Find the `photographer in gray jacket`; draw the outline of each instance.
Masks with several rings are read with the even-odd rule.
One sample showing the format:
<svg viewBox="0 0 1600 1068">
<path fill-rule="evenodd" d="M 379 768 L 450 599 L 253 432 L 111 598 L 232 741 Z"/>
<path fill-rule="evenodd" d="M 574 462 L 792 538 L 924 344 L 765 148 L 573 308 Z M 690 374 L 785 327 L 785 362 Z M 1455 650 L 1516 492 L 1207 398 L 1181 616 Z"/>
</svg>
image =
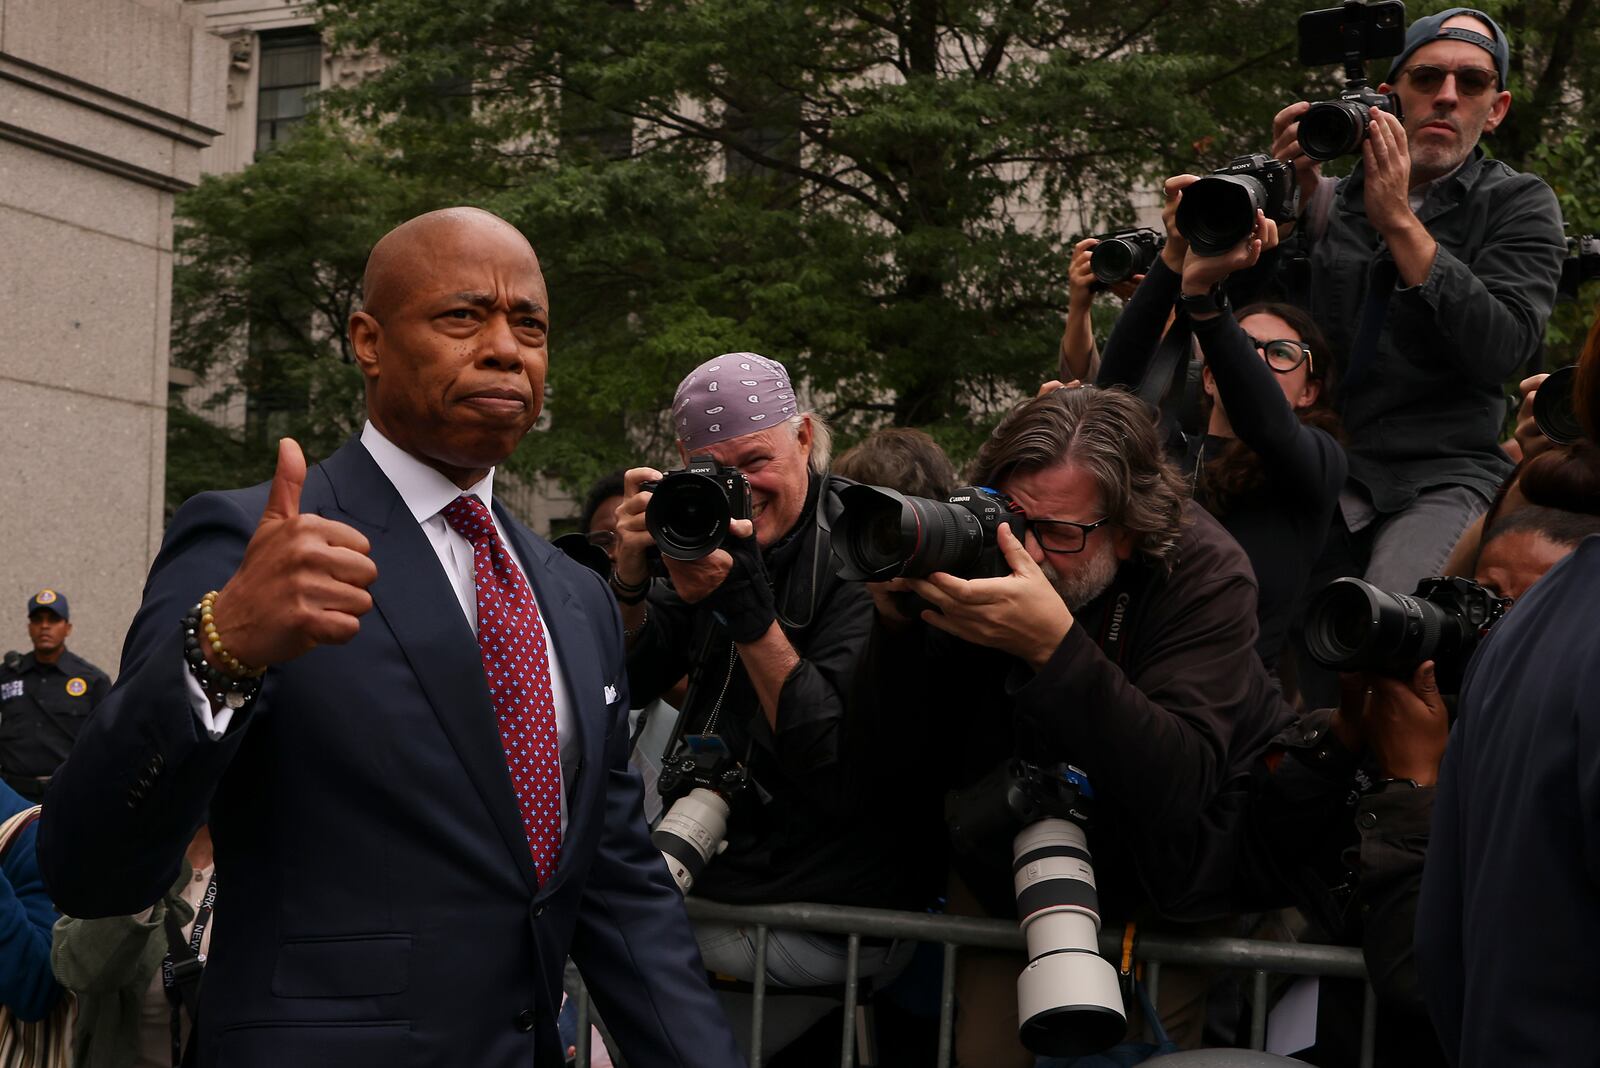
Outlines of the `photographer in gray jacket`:
<svg viewBox="0 0 1600 1068">
<path fill-rule="evenodd" d="M 1501 387 L 1537 353 L 1553 303 L 1566 247 L 1555 194 L 1540 180 L 1487 157 L 1478 142 L 1504 122 L 1512 100 L 1506 86 L 1509 51 L 1505 35 L 1489 16 L 1469 8 L 1454 8 L 1413 22 L 1380 90 L 1397 94 L 1404 119 L 1372 107 L 1359 163 L 1346 179 L 1323 178 L 1300 144 L 1300 121 L 1312 105 L 1302 100 L 1275 117 L 1273 154 L 1295 162 L 1302 193 L 1300 248 L 1309 248 L 1309 269 L 1292 285 L 1337 351 L 1349 353 L 1340 400 L 1351 471 L 1329 547 L 1345 557 L 1330 574 L 1361 574 L 1384 589 L 1411 590 L 1420 577 L 1437 574 L 1462 530 L 1481 512 L 1512 465 L 1498 447 L 1505 410 Z"/>
</svg>

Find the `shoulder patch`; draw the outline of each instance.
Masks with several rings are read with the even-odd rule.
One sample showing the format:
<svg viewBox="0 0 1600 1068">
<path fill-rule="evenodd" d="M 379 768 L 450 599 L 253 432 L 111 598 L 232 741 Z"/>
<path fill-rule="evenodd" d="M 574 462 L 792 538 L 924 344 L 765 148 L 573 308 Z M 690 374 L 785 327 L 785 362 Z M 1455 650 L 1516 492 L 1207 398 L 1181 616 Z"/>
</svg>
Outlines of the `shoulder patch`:
<svg viewBox="0 0 1600 1068">
<path fill-rule="evenodd" d="M 81 697 L 87 692 L 88 688 L 87 682 L 84 678 L 75 676 L 68 681 L 66 685 L 66 691 L 70 696 L 77 697 Z"/>
</svg>

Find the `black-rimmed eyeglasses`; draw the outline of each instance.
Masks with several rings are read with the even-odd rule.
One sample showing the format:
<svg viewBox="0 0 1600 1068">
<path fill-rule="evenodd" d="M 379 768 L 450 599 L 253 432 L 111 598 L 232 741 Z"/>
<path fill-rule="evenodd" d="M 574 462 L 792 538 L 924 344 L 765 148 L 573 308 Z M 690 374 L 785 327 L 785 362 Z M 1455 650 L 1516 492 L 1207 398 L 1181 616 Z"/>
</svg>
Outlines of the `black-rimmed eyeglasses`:
<svg viewBox="0 0 1600 1068">
<path fill-rule="evenodd" d="M 1303 363 L 1310 361 L 1312 354 L 1310 348 L 1301 342 L 1293 339 L 1278 339 L 1264 340 L 1251 337 L 1250 341 L 1258 351 L 1262 353 L 1270 369 L 1279 374 L 1291 373 Z M 1314 365 L 1310 365 L 1307 370 L 1314 370 Z"/>
<path fill-rule="evenodd" d="M 1032 519 L 1025 520 L 1025 528 L 1031 532 L 1042 549 L 1048 552 L 1062 554 L 1076 554 L 1085 548 L 1089 534 L 1110 522 L 1110 516 L 1091 523 L 1080 523 L 1066 520 Z"/>
</svg>

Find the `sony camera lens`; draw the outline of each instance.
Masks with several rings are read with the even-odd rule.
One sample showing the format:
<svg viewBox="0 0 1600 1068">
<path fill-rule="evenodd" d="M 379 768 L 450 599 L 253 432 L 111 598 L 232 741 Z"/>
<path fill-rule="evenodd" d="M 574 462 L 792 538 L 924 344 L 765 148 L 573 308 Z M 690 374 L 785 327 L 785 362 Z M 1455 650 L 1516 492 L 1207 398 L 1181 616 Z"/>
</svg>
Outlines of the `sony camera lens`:
<svg viewBox="0 0 1600 1068">
<path fill-rule="evenodd" d="M 688 894 L 708 862 L 725 847 L 727 821 L 730 809 L 726 800 L 714 791 L 703 787 L 697 787 L 674 804 L 651 835 L 652 842 L 660 851 L 671 875 L 682 893 Z"/>
<path fill-rule="evenodd" d="M 1568 366 L 1551 373 L 1538 387 L 1533 400 L 1533 417 L 1538 428 L 1551 442 L 1560 445 L 1570 444 L 1584 436 L 1583 428 L 1577 417 L 1574 405 L 1575 367 Z"/>
<path fill-rule="evenodd" d="M 1504 612 L 1510 602 L 1484 587 L 1461 577 L 1423 579 L 1412 596 L 1385 591 L 1356 578 L 1339 578 L 1317 593 L 1307 605 L 1305 638 L 1308 653 L 1322 666 L 1342 672 L 1371 672 L 1408 679 L 1424 661 L 1434 660 L 1440 692 L 1456 693 L 1470 657 L 1489 628 Z"/>
<path fill-rule="evenodd" d="M 1202 178 L 1185 189 L 1177 210 L 1176 223 L 1196 254 L 1204 256 L 1220 255 L 1235 247 L 1254 230 L 1257 211 L 1266 209 L 1267 191 L 1259 180 L 1249 175 L 1213 174 Z"/>
<path fill-rule="evenodd" d="M 1358 101 L 1340 99 L 1313 103 L 1299 122 L 1299 143 L 1306 156 L 1319 161 L 1326 161 L 1359 151 L 1366 134 L 1370 114 L 1367 105 Z"/>
<path fill-rule="evenodd" d="M 722 484 L 712 477 L 688 471 L 668 473 L 653 489 L 646 511 L 647 527 L 663 556 L 682 561 L 698 560 L 710 554 L 720 546 L 728 530 L 732 516 L 727 494 Z"/>
</svg>

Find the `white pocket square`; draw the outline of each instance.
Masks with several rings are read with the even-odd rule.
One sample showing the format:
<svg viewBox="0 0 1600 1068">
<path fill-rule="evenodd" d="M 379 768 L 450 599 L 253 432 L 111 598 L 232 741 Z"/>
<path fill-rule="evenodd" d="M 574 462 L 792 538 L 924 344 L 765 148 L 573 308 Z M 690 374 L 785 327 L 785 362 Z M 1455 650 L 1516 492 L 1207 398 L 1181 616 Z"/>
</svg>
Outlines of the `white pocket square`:
<svg viewBox="0 0 1600 1068">
<path fill-rule="evenodd" d="M 604 698 L 606 704 L 615 703 L 618 699 L 619 695 L 617 690 L 614 686 L 607 684 L 604 688 Z"/>
</svg>

